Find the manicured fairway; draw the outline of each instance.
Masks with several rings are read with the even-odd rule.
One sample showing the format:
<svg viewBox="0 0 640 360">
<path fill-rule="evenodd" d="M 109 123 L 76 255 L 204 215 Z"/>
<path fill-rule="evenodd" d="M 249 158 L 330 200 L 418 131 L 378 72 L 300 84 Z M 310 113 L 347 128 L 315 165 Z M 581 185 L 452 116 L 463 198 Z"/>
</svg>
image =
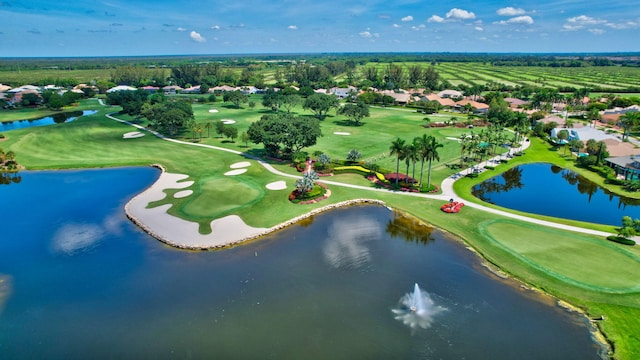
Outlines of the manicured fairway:
<svg viewBox="0 0 640 360">
<path fill-rule="evenodd" d="M 548 228 L 506 220 L 495 220 L 480 224 L 481 233 L 491 240 L 523 261 L 535 268 L 572 285 L 595 291 L 611 293 L 632 293 L 640 291 L 640 278 L 637 270 L 640 266 L 640 258 L 619 245 L 591 237 L 559 231 Z M 606 252 L 608 254 L 605 262 L 599 255 Z"/>
</svg>

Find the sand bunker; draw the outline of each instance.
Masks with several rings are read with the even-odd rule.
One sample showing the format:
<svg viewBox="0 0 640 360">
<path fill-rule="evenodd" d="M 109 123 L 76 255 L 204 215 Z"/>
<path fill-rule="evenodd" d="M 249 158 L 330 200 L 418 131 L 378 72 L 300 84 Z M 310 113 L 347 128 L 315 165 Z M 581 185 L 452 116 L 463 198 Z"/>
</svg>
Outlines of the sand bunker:
<svg viewBox="0 0 640 360">
<path fill-rule="evenodd" d="M 224 119 L 222 120 L 223 124 L 232 124 L 236 123 L 236 121 L 231 119 Z"/>
<path fill-rule="evenodd" d="M 125 139 L 138 138 L 143 136 L 146 134 L 136 131 L 132 132 L 130 132 L 123 134 L 123 138 Z"/>
<path fill-rule="evenodd" d="M 247 167 L 251 165 L 250 162 L 246 161 L 242 162 L 240 162 L 230 165 L 230 168 L 235 169 L 243 168 Z"/>
<path fill-rule="evenodd" d="M 238 169 L 229 171 L 224 174 L 224 175 L 228 176 L 232 176 L 242 174 L 246 172 L 248 170 L 245 168 L 241 168 L 243 169 Z"/>
<path fill-rule="evenodd" d="M 342 135 L 347 136 L 352 134 L 348 132 L 335 132 L 332 134 L 338 135 Z"/>
<path fill-rule="evenodd" d="M 216 109 L 211 109 L 210 108 L 209 113 L 216 113 L 219 111 Z"/>
<path fill-rule="evenodd" d="M 177 192 L 174 194 L 174 198 L 183 198 L 191 195 L 194 192 L 191 190 L 184 190 Z"/>
<path fill-rule="evenodd" d="M 167 204 L 152 208 L 147 208 L 148 203 L 163 199 L 166 195 L 163 190 L 174 188 L 182 188 L 192 185 L 193 181 L 177 182 L 188 177 L 187 175 L 163 173 L 158 180 L 152 186 L 129 202 L 126 207 L 128 215 L 140 226 L 154 236 L 174 246 L 192 248 L 208 248 L 227 245 L 249 237 L 257 236 L 265 232 L 267 228 L 256 228 L 249 226 L 237 215 L 232 215 L 211 221 L 212 233 L 205 235 L 199 234 L 199 223 L 188 221 L 168 214 L 167 210 L 173 205 Z"/>
<path fill-rule="evenodd" d="M 273 182 L 266 185 L 266 188 L 270 190 L 281 190 L 286 189 L 286 182 L 284 181 L 275 181 L 277 182 Z"/>
</svg>

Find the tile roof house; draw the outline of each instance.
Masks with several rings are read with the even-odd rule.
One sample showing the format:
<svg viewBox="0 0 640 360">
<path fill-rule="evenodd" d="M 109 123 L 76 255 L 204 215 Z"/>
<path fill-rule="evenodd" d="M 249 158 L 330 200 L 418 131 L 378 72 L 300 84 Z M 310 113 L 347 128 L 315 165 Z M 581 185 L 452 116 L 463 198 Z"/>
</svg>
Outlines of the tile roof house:
<svg viewBox="0 0 640 360">
<path fill-rule="evenodd" d="M 472 106 L 474 108 L 474 112 L 487 112 L 489 109 L 489 105 L 471 100 L 467 99 L 464 99 L 457 102 L 456 103 L 456 107 L 460 107 L 458 108 L 464 107 L 468 104 Z"/>
</svg>

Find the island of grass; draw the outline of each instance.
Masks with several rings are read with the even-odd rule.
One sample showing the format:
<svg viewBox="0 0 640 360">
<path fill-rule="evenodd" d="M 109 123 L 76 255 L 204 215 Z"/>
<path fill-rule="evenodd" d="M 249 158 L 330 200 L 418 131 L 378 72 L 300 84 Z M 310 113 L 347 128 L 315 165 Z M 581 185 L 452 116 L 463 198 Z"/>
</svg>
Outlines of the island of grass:
<svg viewBox="0 0 640 360">
<path fill-rule="evenodd" d="M 116 108 L 100 108 L 98 113 L 68 124 L 12 131 L 2 146 L 20 155 L 21 162 L 29 169 L 47 169 L 162 165 L 168 174 L 178 174 L 170 187 L 162 187 L 148 205 L 154 210 L 195 224 L 195 232 L 203 236 L 215 233 L 220 219 L 226 219 L 231 224 L 243 224 L 259 231 L 275 228 L 313 212 L 363 199 L 385 204 L 447 231 L 462 240 L 505 273 L 572 304 L 594 318 L 605 318 L 597 323 L 613 346 L 617 358 L 633 358 L 640 354 L 640 294 L 637 290 L 639 249 L 606 241 L 603 236 L 576 233 L 554 228 L 532 229 L 530 223 L 468 206 L 452 223 L 451 216 L 439 210 L 444 199 L 413 196 L 407 193 L 377 189 L 361 174 L 336 174 L 329 180 L 322 180 L 331 190 L 331 197 L 320 202 L 303 205 L 291 203 L 287 191 L 274 190 L 273 184 L 284 181 L 290 191 L 301 174 L 289 163 L 265 158 L 261 146 L 239 142 L 224 142 L 223 136 L 203 136 L 194 147 L 190 131 L 174 135 L 181 142 L 171 141 L 148 135 L 134 139 L 124 139 L 122 135 L 135 130 L 130 124 L 113 121 L 104 115 L 120 110 Z M 374 108 L 365 125 L 348 129 L 351 136 L 327 136 L 319 138 L 318 144 L 308 149 L 309 153 L 321 151 L 334 158 L 344 157 L 352 148 L 362 149 L 366 162 L 376 162 L 392 173 L 396 168 L 396 158 L 389 154 L 389 145 L 398 137 L 412 140 L 418 130 L 436 137 L 445 145 L 440 151 L 440 161 L 433 166 L 432 181 L 439 184 L 459 170 L 445 165 L 455 163 L 460 155 L 459 142 L 446 137 L 459 138 L 466 129 L 423 127 L 422 116 L 413 112 Z M 521 162 L 548 162 L 571 168 L 571 162 L 559 153 L 550 151 L 541 140 L 533 139 L 526 154 L 499 165 L 492 172 L 493 176 Z M 220 114 L 209 112 L 210 106 L 196 105 L 194 109 L 196 121 L 206 124 L 215 116 L 235 119 L 240 134 L 260 117 L 259 110 L 219 106 Z M 484 171 L 476 179 L 462 178 L 453 185 L 467 204 L 477 202 L 465 190 L 491 175 Z M 330 117 L 321 123 L 324 134 L 345 130 Z M 609 233 L 615 233 L 613 227 L 552 219 Z M 250 162 L 244 173 L 231 176 L 223 175 L 232 170 L 232 165 L 244 161 Z M 557 254 L 559 243 L 564 247 L 562 251 L 574 251 L 573 256 L 546 256 Z M 243 188 L 243 196 L 233 196 L 229 189 Z M 193 192 L 187 196 L 175 196 L 186 189 Z M 122 119 L 137 122 L 133 117 L 117 116 Z M 599 264 L 607 259 L 616 259 L 608 264 Z M 293 109 L 305 116 L 304 110 Z"/>
</svg>

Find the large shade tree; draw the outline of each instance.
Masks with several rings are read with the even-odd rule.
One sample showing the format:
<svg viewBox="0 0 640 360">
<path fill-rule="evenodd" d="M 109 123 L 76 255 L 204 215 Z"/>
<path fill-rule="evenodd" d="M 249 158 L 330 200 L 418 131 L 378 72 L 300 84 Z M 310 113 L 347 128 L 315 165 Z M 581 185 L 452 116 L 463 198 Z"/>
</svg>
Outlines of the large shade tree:
<svg viewBox="0 0 640 360">
<path fill-rule="evenodd" d="M 303 104 L 303 109 L 309 109 L 314 112 L 318 119 L 322 120 L 327 115 L 330 110 L 339 106 L 339 100 L 336 96 L 332 95 L 324 94 L 320 93 L 316 93 L 306 98 Z"/>
<path fill-rule="evenodd" d="M 270 156 L 278 156 L 289 157 L 303 148 L 315 145 L 318 137 L 322 136 L 319 121 L 315 119 L 307 119 L 288 113 L 277 113 L 273 114 L 265 115 L 259 120 L 251 125 L 247 132 L 251 141 L 256 144 L 262 143 Z"/>
<path fill-rule="evenodd" d="M 368 106 L 362 102 L 358 102 L 355 104 L 346 104 L 338 109 L 337 114 L 346 116 L 355 126 L 359 126 L 361 124 L 361 120 L 366 117 L 369 117 L 370 115 Z"/>
</svg>

